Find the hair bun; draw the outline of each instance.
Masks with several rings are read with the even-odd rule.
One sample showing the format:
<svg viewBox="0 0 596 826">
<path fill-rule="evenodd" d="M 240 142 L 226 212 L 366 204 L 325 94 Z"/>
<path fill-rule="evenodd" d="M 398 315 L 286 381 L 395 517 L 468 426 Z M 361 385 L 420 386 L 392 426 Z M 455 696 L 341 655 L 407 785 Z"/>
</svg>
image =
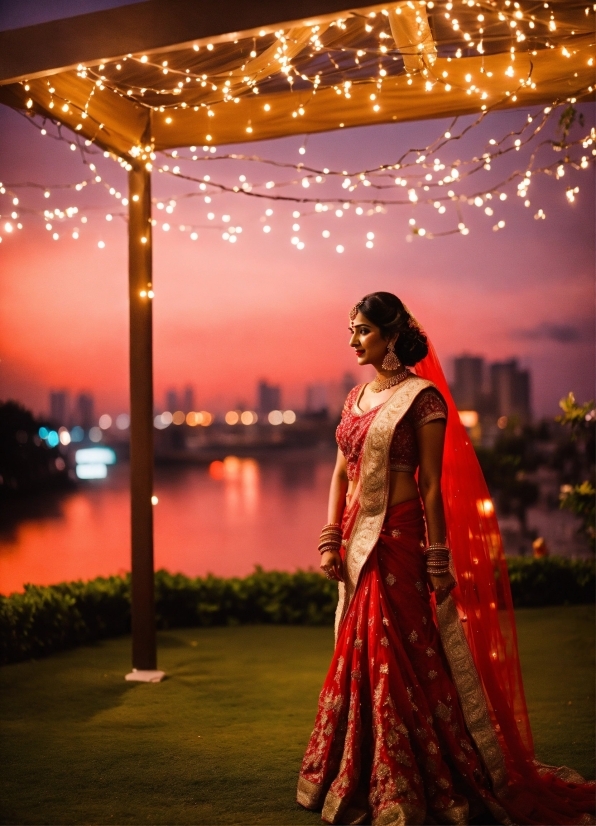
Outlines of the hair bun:
<svg viewBox="0 0 596 826">
<path fill-rule="evenodd" d="M 397 356 L 404 365 L 409 366 L 413 366 L 424 358 L 428 353 L 428 344 L 426 335 L 410 317 L 406 327 L 400 331 L 395 347 L 395 351 Z"/>
<path fill-rule="evenodd" d="M 381 334 L 385 339 L 390 339 L 396 336 L 395 352 L 400 361 L 406 366 L 413 366 L 423 359 L 428 353 L 428 344 L 426 336 L 419 325 L 399 298 L 392 293 L 384 292 L 376 292 L 367 295 L 358 303 L 357 308 L 368 320 L 380 328 Z"/>
</svg>

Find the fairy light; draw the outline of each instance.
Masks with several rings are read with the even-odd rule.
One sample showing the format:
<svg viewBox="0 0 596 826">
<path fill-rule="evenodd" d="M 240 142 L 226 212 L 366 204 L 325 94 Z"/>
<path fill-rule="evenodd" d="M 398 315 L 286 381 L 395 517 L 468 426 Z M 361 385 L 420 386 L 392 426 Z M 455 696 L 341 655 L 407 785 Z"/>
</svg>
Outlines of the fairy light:
<svg viewBox="0 0 596 826">
<path fill-rule="evenodd" d="M 503 92 L 514 104 L 521 87 L 537 88 L 535 80 L 519 68 L 516 55 L 554 47 L 564 62 L 577 53 L 568 31 L 548 5 L 528 11 L 509 1 L 499 7 L 483 0 L 473 3 L 408 3 L 421 33 L 429 15 L 449 25 L 453 35 L 441 43 L 444 70 L 433 71 L 434 55 L 420 43 L 421 77 L 416 79 L 416 71 L 405 69 L 388 25 L 389 15 L 409 15 L 408 8 L 381 9 L 362 17 L 351 13 L 323 25 L 303 24 L 310 29 L 307 40 L 299 41 L 293 30 L 261 31 L 256 35 L 234 41 L 245 62 L 239 74 L 222 75 L 212 68 L 219 44 L 191 44 L 175 53 L 132 55 L 92 66 L 77 65 L 77 74 L 90 84 L 86 102 L 76 103 L 61 96 L 56 79 L 44 81 L 50 101 L 46 104 L 81 119 L 72 128 L 78 131 L 84 121 L 93 120 L 91 104 L 95 96 L 118 94 L 153 112 L 161 124 L 174 124 L 178 109 L 204 110 L 215 126 L 203 138 L 203 157 L 193 146 L 191 159 L 174 151 L 164 155 L 185 162 L 172 167 L 159 161 L 151 142 L 130 148 L 130 158 L 140 158 L 149 170 L 157 160 L 157 171 L 197 184 L 206 205 L 219 195 L 231 194 L 288 203 L 300 203 L 317 214 L 333 211 L 338 219 L 352 206 L 357 216 L 376 215 L 395 205 L 409 209 L 433 206 L 435 215 L 457 217 L 457 229 L 436 233 L 420 226 L 415 234 L 427 239 L 451 232 L 469 233 L 469 227 L 460 218 L 463 207 L 473 206 L 492 219 L 499 201 L 507 199 L 503 188 L 517 188 L 517 194 L 529 207 L 530 172 L 563 177 L 566 168 L 586 169 L 594 165 L 594 137 L 586 134 L 580 144 L 589 151 L 579 159 L 573 154 L 580 142 L 565 140 L 566 157 L 555 164 L 537 162 L 538 148 L 550 146 L 559 151 L 552 141 L 543 141 L 533 152 L 526 170 L 510 174 L 492 186 L 481 185 L 469 196 L 462 193 L 480 172 L 491 170 L 500 157 L 536 146 L 550 114 L 566 101 L 556 101 L 537 122 L 489 143 L 488 151 L 463 160 L 442 163 L 436 155 L 445 145 L 460 139 L 490 112 L 490 98 L 481 80 L 494 76 L 482 66 L 455 77 L 448 62 L 484 53 L 483 37 L 509 37 L 509 63 L 503 75 L 513 83 Z M 383 81 L 404 74 L 408 87 L 416 80 L 417 94 L 433 94 L 458 88 L 478 103 L 479 119 L 458 134 L 454 124 L 413 159 L 411 151 L 385 167 L 353 171 L 344 178 L 342 195 L 329 194 L 341 172 L 290 164 L 277 164 L 266 159 L 226 155 L 214 157 L 219 107 L 234 105 L 242 99 L 265 90 L 261 84 L 281 81 L 309 89 L 309 96 L 299 99 L 288 117 L 303 118 L 318 91 L 329 88 L 348 102 L 366 77 L 371 112 L 383 111 Z M 295 171 L 290 180 L 261 183 L 246 179 L 235 186 L 186 173 L 187 163 L 235 159 L 283 167 Z M 70 142 L 71 150 L 85 152 L 95 139 L 87 122 L 85 141 Z M 88 185 L 106 185 L 100 174 L 89 164 L 93 177 L 77 185 L 77 193 Z M 247 135 L 258 138 L 258 122 L 247 121 L 242 125 Z M 264 72 L 256 65 L 268 48 L 272 60 Z M 198 227 L 184 224 L 179 229 L 196 241 Z M 171 215 L 179 198 L 196 196 L 195 192 L 174 198 L 164 210 Z M 129 201 L 110 186 L 110 194 L 125 208 Z M 567 185 L 566 198 L 572 204 L 580 189 Z M 586 7 L 586 32 L 593 22 L 593 9 Z M 240 234 L 224 228 L 228 240 L 235 244 Z M 266 115 L 276 107 L 267 101 L 258 110 Z M 152 223 L 168 233 L 171 224 L 157 220 Z M 325 47 L 325 30 L 332 34 L 333 48 Z M 113 157 L 123 169 L 132 169 L 126 159 Z M 588 91 L 576 89 L 570 103 Z M 261 228 L 266 235 L 272 231 L 271 221 Z M 33 96 L 25 104 L 34 116 Z M 298 151 L 301 156 L 307 153 L 305 143 Z M 52 188 L 47 187 L 43 197 L 49 197 Z M 298 186 L 301 193 L 286 194 Z M 196 102 L 197 88 L 204 97 Z M 458 193 L 446 189 L 457 184 Z M 94 121 L 96 132 L 104 127 Z M 205 51 L 211 53 L 206 64 Z M 367 236 L 366 244 L 375 242 Z"/>
</svg>

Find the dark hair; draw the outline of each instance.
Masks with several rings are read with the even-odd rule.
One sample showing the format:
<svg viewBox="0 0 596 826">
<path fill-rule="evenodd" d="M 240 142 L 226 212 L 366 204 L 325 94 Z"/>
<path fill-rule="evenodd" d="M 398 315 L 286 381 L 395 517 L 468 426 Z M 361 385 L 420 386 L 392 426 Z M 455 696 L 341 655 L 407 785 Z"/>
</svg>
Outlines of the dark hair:
<svg viewBox="0 0 596 826">
<path fill-rule="evenodd" d="M 428 352 L 427 338 L 399 298 L 390 292 L 375 292 L 365 296 L 358 304 L 357 308 L 370 322 L 379 327 L 383 338 L 388 339 L 398 336 L 395 346 L 395 352 L 400 361 L 406 366 L 413 366 L 424 358 Z"/>
</svg>

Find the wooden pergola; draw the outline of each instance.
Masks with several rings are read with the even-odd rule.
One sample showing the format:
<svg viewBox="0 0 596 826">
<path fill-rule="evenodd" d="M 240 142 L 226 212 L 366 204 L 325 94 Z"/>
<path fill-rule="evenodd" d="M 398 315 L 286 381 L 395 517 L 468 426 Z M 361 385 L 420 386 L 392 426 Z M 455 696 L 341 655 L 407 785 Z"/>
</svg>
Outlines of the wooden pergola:
<svg viewBox="0 0 596 826">
<path fill-rule="evenodd" d="M 237 0 L 152 0 L 0 33 L 0 102 L 14 108 L 51 118 L 125 162 L 129 173 L 129 281 L 130 339 L 132 599 L 133 679 L 158 680 L 155 637 L 152 497 L 153 491 L 152 273 L 151 169 L 155 151 L 194 145 L 222 145 L 366 125 L 446 117 L 567 100 L 594 100 L 596 50 L 593 7 L 573 0 L 550 0 L 549 4 L 527 0 L 408 0 L 353 8 L 343 0 L 254 0 L 248 3 Z"/>
</svg>

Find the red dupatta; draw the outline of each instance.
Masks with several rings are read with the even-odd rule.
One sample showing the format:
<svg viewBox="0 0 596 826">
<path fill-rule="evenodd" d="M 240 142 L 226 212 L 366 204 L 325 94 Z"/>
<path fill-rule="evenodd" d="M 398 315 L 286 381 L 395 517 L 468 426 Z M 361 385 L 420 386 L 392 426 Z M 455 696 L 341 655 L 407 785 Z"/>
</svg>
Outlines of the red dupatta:
<svg viewBox="0 0 596 826">
<path fill-rule="evenodd" d="M 494 506 L 473 447 L 459 416 L 435 350 L 429 341 L 429 352 L 426 358 L 415 367 L 417 375 L 432 381 L 441 393 L 448 407 L 448 414 L 443 463 L 442 488 L 449 543 L 459 586 L 452 594 L 466 629 L 466 637 L 492 713 L 509 748 L 515 743 L 533 756 L 533 743 L 521 676 L 513 607 L 506 563 Z"/>
</svg>

